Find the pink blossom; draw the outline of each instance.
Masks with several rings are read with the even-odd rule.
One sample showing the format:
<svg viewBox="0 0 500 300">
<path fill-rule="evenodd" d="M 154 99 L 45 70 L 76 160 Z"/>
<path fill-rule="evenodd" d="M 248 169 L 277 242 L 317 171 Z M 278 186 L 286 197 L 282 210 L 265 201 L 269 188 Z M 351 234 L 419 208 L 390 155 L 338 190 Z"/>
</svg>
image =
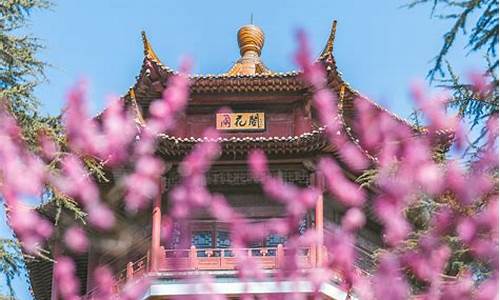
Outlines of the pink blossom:
<svg viewBox="0 0 500 300">
<path fill-rule="evenodd" d="M 135 172 L 125 177 L 125 185 L 127 192 L 125 199 L 128 211 L 136 211 L 143 208 L 148 204 L 150 200 L 157 196 L 160 191 L 160 177 L 165 169 L 164 163 L 159 159 L 151 155 L 144 154 L 140 156 L 137 162 Z"/>
<path fill-rule="evenodd" d="M 147 139 L 156 137 L 156 135 L 172 129 L 175 125 L 175 121 L 179 113 L 185 108 L 189 94 L 188 85 L 189 87 L 189 81 L 186 75 L 190 68 L 191 63 L 189 59 L 184 59 L 181 63 L 181 72 L 174 76 L 170 77 L 167 88 L 163 91 L 162 98 L 153 102 L 150 106 L 149 110 L 151 117 L 146 124 L 146 129 L 142 135 L 142 137 Z"/>
<path fill-rule="evenodd" d="M 56 153 L 60 151 L 59 146 L 54 141 L 54 140 L 45 133 L 44 132 L 40 132 L 38 136 L 39 143 L 40 143 L 43 156 L 47 159 L 52 159 L 55 157 Z"/>
<path fill-rule="evenodd" d="M 320 173 L 325 177 L 326 186 L 331 194 L 337 198 L 335 199 L 347 206 L 359 206 L 363 204 L 366 196 L 365 193 L 361 187 L 347 179 L 340 168 L 332 159 L 328 158 L 322 158 L 318 164 L 318 168 Z"/>
<path fill-rule="evenodd" d="M 296 63 L 302 68 L 305 80 L 310 84 L 316 88 L 322 87 L 326 81 L 325 73 L 323 67 L 318 63 L 311 63 L 311 55 L 309 45 L 304 31 L 297 31 L 297 38 L 299 45 L 298 51 L 296 52 L 295 59 Z"/>
<path fill-rule="evenodd" d="M 473 299 L 472 293 L 473 289 L 473 281 L 469 274 L 467 274 L 459 280 L 452 282 L 443 286 L 443 290 L 441 295 L 441 299 L 449 299 L 466 300 Z"/>
<path fill-rule="evenodd" d="M 420 165 L 414 170 L 416 179 L 416 183 L 422 186 L 424 190 L 431 194 L 437 194 L 442 191 L 443 183 L 443 171 L 435 164 L 431 162 L 427 162 Z"/>
<path fill-rule="evenodd" d="M 96 295 L 98 299 L 111 299 L 115 292 L 114 288 L 115 288 L 116 283 L 113 277 L 112 271 L 109 267 L 105 266 L 98 266 L 93 273 L 94 274 L 93 278 L 96 285 Z"/>
<path fill-rule="evenodd" d="M 267 166 L 267 158 L 262 150 L 253 150 L 249 153 L 248 160 L 248 164 L 252 173 L 253 176 L 258 179 L 263 179 L 268 173 L 269 172 Z"/>
<path fill-rule="evenodd" d="M 217 216 L 217 218 L 223 222 L 233 222 L 238 218 L 240 217 L 233 210 L 222 195 L 213 195 L 211 199 L 211 203 L 210 207 L 212 215 Z"/>
<path fill-rule="evenodd" d="M 498 297 L 498 273 L 481 283 L 477 289 L 477 291 L 475 295 L 475 299 L 480 300 L 484 300 L 497 299 Z"/>
<path fill-rule="evenodd" d="M 443 207 L 435 212 L 434 217 L 431 222 L 433 223 L 431 225 L 438 235 L 443 235 L 449 233 L 455 226 L 454 218 L 454 214 L 452 210 L 448 207 Z"/>
<path fill-rule="evenodd" d="M 78 295 L 79 293 L 79 286 L 80 284 L 75 274 L 76 270 L 75 264 L 71 258 L 63 256 L 56 258 L 54 270 L 54 278 L 56 281 L 56 287 L 63 299 L 79 299 Z"/>
<path fill-rule="evenodd" d="M 433 135 L 441 130 L 445 130 L 453 132 L 457 141 L 461 142 L 463 139 L 463 132 L 460 126 L 460 121 L 457 115 L 450 116 L 446 114 L 445 105 L 449 99 L 449 95 L 442 94 L 431 97 L 426 97 L 426 92 L 421 83 L 415 83 L 412 88 L 414 100 L 419 107 L 424 113 L 425 117 L 430 121 L 428 128 Z"/>
<path fill-rule="evenodd" d="M 261 150 L 253 150 L 248 157 L 249 170 L 267 197 L 283 206 L 283 216 L 256 223 L 245 217 L 244 211 L 233 208 L 223 195 L 212 193 L 207 186 L 206 173 L 221 154 L 220 135 L 213 129 L 206 129 L 200 141 L 179 165 L 180 183 L 169 190 L 169 214 L 162 217 L 161 238 L 165 245 L 181 231 L 179 249 L 189 248 L 191 242 L 187 227 L 191 218 L 201 211 L 228 225 L 237 264 L 238 275 L 241 281 L 267 278 L 259 259 L 242 249 L 273 234 L 287 236 L 286 253 L 272 280 L 309 280 L 317 291 L 322 283 L 335 278 L 342 289 L 357 291 L 356 296 L 372 299 L 407 299 L 411 293 L 402 270 L 408 271 L 426 284 L 422 297 L 428 299 L 488 299 L 498 296 L 498 195 L 490 173 L 497 168 L 498 116 L 493 116 L 488 122 L 487 144 L 469 169 L 461 168 L 458 162 L 450 160 L 438 165 L 433 158 L 435 143 L 442 143 L 442 132 L 454 132 L 459 147 L 465 133 L 457 116 L 449 115 L 443 110 L 448 96 L 443 94 L 430 96 L 422 86 L 413 85 L 412 91 L 416 102 L 428 120 L 427 134 L 420 134 L 365 98 L 348 99 L 355 108 L 355 113 L 347 116 L 337 96 L 328 85 L 326 68 L 322 62 L 312 62 L 305 34 L 298 33 L 300 49 L 295 58 L 303 71 L 302 78 L 309 88 L 321 130 L 325 130 L 330 143 L 336 151 L 334 155 L 320 158 L 316 169 L 317 187 L 300 187 L 272 174 L 269 169 L 266 154 Z M 184 63 L 180 74 L 169 77 L 168 86 L 160 98 L 150 105 L 149 118 L 139 125 L 121 99 L 113 98 L 105 112 L 96 118 L 89 118 L 85 106 L 85 86 L 81 83 L 70 91 L 64 119 L 65 132 L 69 142 L 70 151 L 61 154 L 56 144 L 46 135 L 40 135 L 42 154 L 30 153 L 23 143 L 20 128 L 2 106 L 0 110 L 0 191 L 7 207 L 7 213 L 10 224 L 28 252 L 35 253 L 52 234 L 53 224 L 22 202 L 26 197 L 38 197 L 47 184 L 78 201 L 87 213 L 89 222 L 95 229 L 108 230 L 113 227 L 115 218 L 112 208 L 102 201 L 98 185 L 85 166 L 84 158 L 96 158 L 111 170 L 118 167 L 133 171 L 117 181 L 125 191 L 125 206 L 133 212 L 146 207 L 159 194 L 161 177 L 170 168 L 156 153 L 157 144 L 164 133 L 175 132 L 176 121 L 186 108 L 189 95 L 188 63 Z M 365 278 L 356 267 L 356 234 L 367 221 L 363 211 L 368 195 L 353 179 L 367 167 L 377 167 L 377 174 L 370 193 L 375 194 L 372 202 L 375 221 L 382 224 L 386 249 L 373 276 Z M 441 202 L 431 217 L 429 230 L 421 235 L 411 250 L 400 248 L 413 229 L 403 212 L 420 198 L 439 197 L 444 191 L 453 193 L 463 206 L 480 205 L 476 214 L 468 216 Z M 481 261 L 491 269 L 491 274 L 477 289 L 469 273 L 446 285 L 441 278 L 451 254 L 441 236 L 455 233 L 468 248 L 473 259 Z M 338 202 L 347 209 L 340 226 L 327 224 L 324 236 L 312 227 L 301 235 L 297 228 L 321 197 L 323 179 L 332 201 Z M 99 266 L 93 278 L 97 287 L 96 299 L 137 299 L 143 295 L 149 284 L 148 280 L 130 281 L 124 286 L 118 285 L 109 266 Z M 56 257 L 54 276 L 60 298 L 78 299 L 79 286 L 74 262 L 67 257 Z M 82 227 L 71 226 L 64 234 L 64 243 L 72 251 L 85 252 L 89 242 Z M 327 254 L 318 268 L 303 271 L 298 254 L 318 248 L 317 254 Z M 486 92 L 489 88 L 483 78 L 476 74 L 470 78 L 477 95 Z M 45 162 L 60 156 L 61 172 L 49 174 Z M 206 276 L 197 279 L 209 288 L 213 278 Z M 149 65 L 152 76 L 159 76 L 153 65 Z"/>
<path fill-rule="evenodd" d="M 333 230 L 326 233 L 324 244 L 328 253 L 328 260 L 327 265 L 334 270 L 340 272 L 346 288 L 351 288 L 356 278 L 354 262 L 356 257 L 356 254 L 354 246 L 354 237 L 350 231 L 346 231 L 342 228 L 333 228 Z"/>
<path fill-rule="evenodd" d="M 113 226 L 115 222 L 115 218 L 112 211 L 107 207 L 104 204 L 96 203 L 86 207 L 89 214 L 89 222 L 93 225 L 98 229 L 103 230 L 109 230 Z"/>
<path fill-rule="evenodd" d="M 404 279 L 400 271 L 400 266 L 396 257 L 390 254 L 387 254 L 382 257 L 380 261 L 380 265 L 375 276 L 373 278 L 372 285 L 375 299 L 398 300 L 408 299 L 409 295 L 408 284 Z"/>
<path fill-rule="evenodd" d="M 364 213 L 358 208 L 352 208 L 347 211 L 345 215 L 342 219 L 342 228 L 347 231 L 352 232 L 357 230 L 363 227 L 366 221 L 366 219 Z"/>
<path fill-rule="evenodd" d="M 491 92 L 492 86 L 488 81 L 486 73 L 475 71 L 471 72 L 469 72 L 468 77 L 468 78 L 471 83 L 472 88 L 474 92 L 479 96 L 477 97 L 483 98 L 487 97 L 490 92 Z"/>
<path fill-rule="evenodd" d="M 64 236 L 64 241 L 67 246 L 73 251 L 77 253 L 82 253 L 86 251 L 88 247 L 88 240 L 86 234 L 83 229 L 79 227 L 74 226 L 70 228 L 65 231 Z"/>
<path fill-rule="evenodd" d="M 46 239 L 52 235 L 53 227 L 51 223 L 45 219 L 42 218 L 34 209 L 27 206 L 18 200 L 12 200 L 12 198 L 8 207 L 7 215 L 10 225 L 21 241 L 24 249 L 29 253 L 36 254 L 42 246 Z"/>
<path fill-rule="evenodd" d="M 476 226 L 472 219 L 465 218 L 458 224 L 457 228 L 457 232 L 461 240 L 465 242 L 471 242 L 474 237 L 475 237 L 476 233 Z"/>
<path fill-rule="evenodd" d="M 390 246 L 395 246 L 404 240 L 412 229 L 404 217 L 402 213 L 402 209 L 400 207 L 401 203 L 395 199 L 391 197 L 385 196 L 379 196 L 375 201 L 374 206 L 375 212 L 381 220 L 384 225 L 384 239 L 388 244 Z"/>
<path fill-rule="evenodd" d="M 410 251 L 402 256 L 402 261 L 410 267 L 415 275 L 422 281 L 432 282 L 439 281 L 441 274 L 443 274 L 444 269 L 451 253 L 450 249 L 444 245 L 441 246 L 435 238 L 431 236 L 423 236 L 420 241 L 421 251 Z"/>
<path fill-rule="evenodd" d="M 123 100 L 118 98 L 112 97 L 109 104 L 103 114 L 102 119 L 102 123 L 101 134 L 103 135 L 102 142 L 96 146 L 96 154 L 109 165 L 119 165 L 127 159 L 130 151 L 129 147 L 137 133 L 137 130 L 131 113 L 124 108 Z"/>
</svg>

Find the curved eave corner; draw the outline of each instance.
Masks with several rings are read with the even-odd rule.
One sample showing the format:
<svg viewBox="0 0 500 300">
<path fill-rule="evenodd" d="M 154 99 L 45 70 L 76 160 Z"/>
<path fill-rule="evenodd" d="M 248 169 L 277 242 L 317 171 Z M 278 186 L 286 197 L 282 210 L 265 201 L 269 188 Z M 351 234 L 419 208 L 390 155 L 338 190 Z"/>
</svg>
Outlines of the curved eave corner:
<svg viewBox="0 0 500 300">
<path fill-rule="evenodd" d="M 357 139 L 352 125 L 356 114 L 354 104 L 355 99 L 368 102 L 371 105 L 378 111 L 386 114 L 398 122 L 406 126 L 414 132 L 415 136 L 426 134 L 427 131 L 414 125 L 407 120 L 397 115 L 361 93 L 355 89 L 342 77 L 342 73 L 338 70 L 334 54 L 334 43 L 336 35 L 337 21 L 334 20 L 325 46 L 323 50 L 316 61 L 323 64 L 327 73 L 328 85 L 332 90 L 337 92 L 337 96 L 340 102 L 339 104 L 340 116 L 342 120 L 344 128 L 349 134 L 352 141 L 359 146 L 359 142 Z M 442 146 L 446 149 L 449 149 L 453 140 L 453 133 L 448 131 L 437 133 L 438 137 L 436 144 Z M 374 158 L 375 154 L 366 153 Z"/>
<path fill-rule="evenodd" d="M 140 95 L 148 93 L 143 89 L 152 89 L 160 93 L 165 88 L 165 84 L 169 76 L 175 74 L 174 70 L 166 65 L 164 65 L 156 54 L 144 30 L 141 33 L 143 45 L 143 50 L 144 56 L 140 71 L 136 78 L 135 82 L 127 94 L 128 96 L 133 91 L 135 99 L 141 98 Z"/>
</svg>

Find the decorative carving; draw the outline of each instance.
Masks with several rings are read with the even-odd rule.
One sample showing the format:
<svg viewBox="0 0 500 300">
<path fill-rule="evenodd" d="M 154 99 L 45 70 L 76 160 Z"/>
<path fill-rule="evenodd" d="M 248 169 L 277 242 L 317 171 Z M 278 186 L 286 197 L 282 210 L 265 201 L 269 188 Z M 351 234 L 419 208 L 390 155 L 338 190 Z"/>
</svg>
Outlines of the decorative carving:
<svg viewBox="0 0 500 300">
<path fill-rule="evenodd" d="M 241 186 L 254 184 L 258 184 L 245 169 L 224 169 L 220 168 L 211 170 L 206 175 L 207 185 L 220 185 Z M 282 169 L 271 170 L 271 173 L 276 176 L 281 177 L 284 181 L 303 186 L 307 186 L 310 185 L 310 173 L 308 170 L 297 168 L 280 168 Z M 180 176 L 175 170 L 167 174 L 165 179 L 168 187 L 175 186 L 180 180 Z"/>
</svg>

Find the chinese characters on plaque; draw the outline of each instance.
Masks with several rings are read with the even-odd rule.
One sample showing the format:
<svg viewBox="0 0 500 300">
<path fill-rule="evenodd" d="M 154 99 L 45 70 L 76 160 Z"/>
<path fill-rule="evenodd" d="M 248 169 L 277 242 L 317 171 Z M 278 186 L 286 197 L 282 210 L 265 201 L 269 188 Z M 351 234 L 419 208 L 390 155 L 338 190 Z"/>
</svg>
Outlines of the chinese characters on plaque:
<svg viewBox="0 0 500 300">
<path fill-rule="evenodd" d="M 264 112 L 247 112 L 243 113 L 216 113 L 216 129 L 219 130 L 265 130 L 265 116 Z"/>
</svg>

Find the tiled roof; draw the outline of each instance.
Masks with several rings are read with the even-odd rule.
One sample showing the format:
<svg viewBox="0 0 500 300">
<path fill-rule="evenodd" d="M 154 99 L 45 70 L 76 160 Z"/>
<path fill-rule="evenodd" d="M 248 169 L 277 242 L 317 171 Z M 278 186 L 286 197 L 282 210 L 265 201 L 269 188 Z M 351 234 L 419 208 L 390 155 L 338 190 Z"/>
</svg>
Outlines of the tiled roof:
<svg viewBox="0 0 500 300">
<path fill-rule="evenodd" d="M 318 151 L 330 151 L 332 150 L 325 135 L 325 128 L 321 128 L 296 136 L 266 137 L 221 137 L 216 139 L 212 139 L 196 137 L 181 138 L 167 135 L 160 135 L 159 139 L 160 143 L 158 151 L 164 155 L 173 156 L 181 156 L 186 154 L 193 148 L 195 144 L 205 142 L 216 142 L 221 144 L 223 154 L 228 155 L 246 155 L 250 149 L 259 148 L 269 154 L 289 154 L 306 153 Z"/>
</svg>

